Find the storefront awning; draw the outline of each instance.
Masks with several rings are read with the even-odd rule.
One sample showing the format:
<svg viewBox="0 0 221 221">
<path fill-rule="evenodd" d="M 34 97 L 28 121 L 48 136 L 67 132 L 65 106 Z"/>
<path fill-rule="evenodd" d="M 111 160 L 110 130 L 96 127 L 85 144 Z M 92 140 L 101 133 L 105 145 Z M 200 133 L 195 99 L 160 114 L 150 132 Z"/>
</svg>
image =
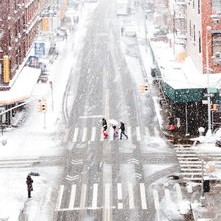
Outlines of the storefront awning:
<svg viewBox="0 0 221 221">
<path fill-rule="evenodd" d="M 18 102 L 22 102 L 28 99 L 31 95 L 34 85 L 36 84 L 41 72 L 41 70 L 39 69 L 25 66 L 17 77 L 17 78 L 11 88 L 7 91 L 0 91 L 0 106 L 13 104 Z"/>
</svg>

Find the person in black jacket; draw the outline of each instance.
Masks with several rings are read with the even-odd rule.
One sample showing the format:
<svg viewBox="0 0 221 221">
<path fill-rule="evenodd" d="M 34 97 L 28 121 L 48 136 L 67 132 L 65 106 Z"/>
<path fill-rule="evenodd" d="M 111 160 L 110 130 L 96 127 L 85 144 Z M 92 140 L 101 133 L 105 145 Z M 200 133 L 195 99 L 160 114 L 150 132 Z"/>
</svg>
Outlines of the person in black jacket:
<svg viewBox="0 0 221 221">
<path fill-rule="evenodd" d="M 30 175 L 28 175 L 26 179 L 27 188 L 28 192 L 28 198 L 31 198 L 31 191 L 33 191 L 33 186 L 32 185 L 33 181 Z"/>
<path fill-rule="evenodd" d="M 120 139 L 122 139 L 122 135 L 123 135 L 127 138 L 125 139 L 128 139 L 128 137 L 125 132 L 125 124 L 122 122 L 120 122 L 120 126 L 119 129 L 121 130 L 120 135 Z"/>
<path fill-rule="evenodd" d="M 106 131 L 107 129 L 107 122 L 105 118 L 102 118 L 102 123 L 103 131 Z"/>
</svg>

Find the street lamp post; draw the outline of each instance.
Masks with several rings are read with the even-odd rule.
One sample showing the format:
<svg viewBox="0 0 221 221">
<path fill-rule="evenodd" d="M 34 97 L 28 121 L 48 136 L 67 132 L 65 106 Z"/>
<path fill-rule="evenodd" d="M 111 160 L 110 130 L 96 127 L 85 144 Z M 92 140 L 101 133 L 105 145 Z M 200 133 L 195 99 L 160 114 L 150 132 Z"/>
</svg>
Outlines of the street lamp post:
<svg viewBox="0 0 221 221">
<path fill-rule="evenodd" d="M 212 27 L 208 26 L 206 28 L 206 66 L 207 82 L 207 95 L 208 111 L 208 129 L 207 134 L 209 137 L 212 133 L 211 126 L 211 105 L 210 107 L 211 99 L 211 95 L 209 85 L 209 76 L 210 72 L 209 63 L 209 49 L 208 34 L 210 30 L 211 32 L 211 28 Z"/>
</svg>

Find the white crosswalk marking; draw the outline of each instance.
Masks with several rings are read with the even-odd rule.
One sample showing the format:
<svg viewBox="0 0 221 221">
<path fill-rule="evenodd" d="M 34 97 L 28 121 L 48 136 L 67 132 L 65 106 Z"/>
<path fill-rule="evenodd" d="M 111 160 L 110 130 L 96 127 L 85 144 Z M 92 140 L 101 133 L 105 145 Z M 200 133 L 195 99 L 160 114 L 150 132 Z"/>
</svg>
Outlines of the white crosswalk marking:
<svg viewBox="0 0 221 221">
<path fill-rule="evenodd" d="M 145 134 L 149 139 L 150 135 L 150 132 L 148 128 L 149 127 L 145 127 Z"/>
<path fill-rule="evenodd" d="M 73 184 L 71 190 L 70 196 L 69 207 L 70 210 L 74 208 L 75 199 L 76 193 L 76 184 Z"/>
<path fill-rule="evenodd" d="M 105 185 L 105 200 L 104 205 L 105 209 L 109 209 L 110 207 L 110 202 L 111 204 L 110 197 L 111 184 L 107 183 Z"/>
<path fill-rule="evenodd" d="M 161 209 L 160 208 L 159 201 L 159 197 L 158 193 L 156 189 L 153 189 L 153 195 L 155 208 L 157 210 Z"/>
<path fill-rule="evenodd" d="M 159 130 L 155 127 L 154 126 L 154 131 L 155 137 L 160 137 L 160 135 Z"/>
<path fill-rule="evenodd" d="M 63 185 L 60 186 L 56 206 L 56 211 L 69 211 L 92 210 L 99 210 L 102 208 L 107 219 L 111 218 L 111 212 L 113 208 L 120 210 L 127 209 L 131 209 L 131 210 L 140 208 L 143 210 L 147 210 L 148 208 L 147 194 L 146 190 L 145 183 L 140 183 L 135 187 L 139 188 L 139 194 L 135 194 L 135 188 L 134 184 L 130 183 L 123 184 L 121 183 L 114 184 L 117 188 L 117 197 L 112 198 L 112 183 L 106 183 L 103 185 L 99 185 L 98 183 L 94 183 L 90 189 L 85 183 L 78 187 L 78 184 L 74 184 L 69 188 L 67 188 Z M 154 206 L 156 211 L 157 216 L 157 220 L 160 220 L 160 209 L 161 205 L 160 203 L 160 199 L 165 199 L 166 205 L 171 205 L 172 200 L 176 204 L 178 209 L 181 209 L 183 198 L 182 192 L 180 184 L 176 183 L 177 184 L 173 184 L 173 187 L 166 185 L 163 186 L 164 195 L 159 195 L 159 189 L 152 189 Z M 61 208 L 64 200 L 62 196 L 70 193 L 69 201 L 66 208 Z M 92 195 L 91 204 L 87 205 L 86 200 Z M 103 194 L 103 200 L 100 202 L 98 201 L 100 193 Z M 79 201 L 76 200 L 77 192 L 79 192 Z M 123 190 L 124 186 L 122 185 L 126 185 L 125 193 Z M 115 198 L 116 202 L 111 202 Z M 135 200 L 137 200 L 137 204 L 135 204 Z M 116 204 L 116 207 L 112 206 Z M 140 197 L 140 199 L 137 198 Z"/>
<path fill-rule="evenodd" d="M 95 142 L 96 134 L 96 127 L 92 127 L 91 138 L 92 143 L 94 140 Z"/>
<path fill-rule="evenodd" d="M 146 211 L 147 207 L 146 195 L 144 183 L 140 183 L 140 188 L 141 202 L 142 209 L 145 209 Z"/>
<path fill-rule="evenodd" d="M 137 141 L 141 141 L 141 138 L 140 127 L 136 127 L 136 133 Z"/>
<path fill-rule="evenodd" d="M 85 208 L 86 197 L 87 185 L 86 184 L 82 184 L 81 192 L 80 205 L 80 210 L 86 209 Z"/>
<path fill-rule="evenodd" d="M 134 209 L 135 207 L 134 200 L 133 185 L 130 183 L 128 183 L 128 189 L 129 203 L 129 207 L 130 209 Z"/>
<path fill-rule="evenodd" d="M 87 137 L 87 127 L 84 127 L 83 132 L 82 138 L 82 142 L 85 142 Z"/>
<path fill-rule="evenodd" d="M 94 184 L 93 185 L 93 191 L 92 206 L 92 210 L 96 210 L 97 208 L 97 204 L 98 190 L 98 184 L 96 183 Z"/>
<path fill-rule="evenodd" d="M 131 140 L 132 139 L 131 126 L 128 126 L 127 129 L 128 140 Z"/>
<path fill-rule="evenodd" d="M 117 189 L 118 203 L 118 209 L 123 209 L 123 205 L 122 200 L 123 199 L 122 192 L 122 184 L 121 183 L 117 183 Z"/>
<path fill-rule="evenodd" d="M 171 201 L 171 199 L 169 189 L 165 188 L 164 193 L 165 191 L 165 196 L 167 206 L 168 205 L 170 205 Z"/>
<path fill-rule="evenodd" d="M 88 141 L 95 142 L 96 140 L 99 141 L 103 141 L 105 140 L 103 134 L 103 129 L 102 127 L 100 132 L 101 133 L 97 132 L 97 128 L 94 126 L 95 127 L 87 128 L 89 127 L 84 127 L 81 129 L 78 127 L 75 128 L 74 131 L 72 142 L 76 142 L 79 141 L 84 142 Z M 141 128 L 138 126 L 132 128 L 131 126 L 128 126 L 126 132 L 126 133 L 128 136 L 128 140 L 132 140 L 133 135 L 135 135 L 135 139 L 138 141 L 141 141 Z M 145 131 L 145 135 L 147 138 L 151 138 L 150 131 L 147 126 L 144 129 Z M 107 140 L 112 141 L 113 139 L 113 134 L 111 128 L 110 131 L 108 131 L 109 136 L 108 136 Z M 118 132 L 120 136 L 120 131 L 118 131 Z M 158 131 L 157 129 L 154 130 Z M 82 132 L 82 133 L 79 132 L 83 131 Z M 182 155 L 179 156 L 182 157 Z M 157 133 L 156 131 L 155 133 Z M 159 135 L 159 132 L 158 133 Z"/>
<path fill-rule="evenodd" d="M 74 131 L 74 134 L 72 142 L 76 142 L 78 137 L 79 129 L 77 126 Z"/>
<path fill-rule="evenodd" d="M 64 189 L 64 185 L 61 185 L 59 189 L 58 197 L 56 206 L 56 210 L 59 210 L 60 209 L 62 197 Z"/>
<path fill-rule="evenodd" d="M 103 141 L 104 139 L 103 132 L 103 128 L 101 128 L 100 139 L 100 141 Z"/>
</svg>

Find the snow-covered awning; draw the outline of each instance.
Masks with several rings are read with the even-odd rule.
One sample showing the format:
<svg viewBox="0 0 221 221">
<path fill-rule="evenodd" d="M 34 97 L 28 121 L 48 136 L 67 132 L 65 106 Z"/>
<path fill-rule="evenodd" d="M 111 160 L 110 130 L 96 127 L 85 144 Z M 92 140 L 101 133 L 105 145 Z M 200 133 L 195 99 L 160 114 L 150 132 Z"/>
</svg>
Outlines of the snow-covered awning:
<svg viewBox="0 0 221 221">
<path fill-rule="evenodd" d="M 0 91 L 0 105 L 6 105 L 13 104 L 17 102 L 22 102 L 28 99 L 31 95 L 34 85 L 36 84 L 41 72 L 41 70 L 39 69 L 25 66 L 20 73 L 12 86 L 9 91 Z"/>
<path fill-rule="evenodd" d="M 209 76 L 209 82 L 207 74 L 200 73 L 199 71 L 190 57 L 186 58 L 185 62 L 181 63 L 177 62 L 174 56 L 173 51 L 166 43 L 162 42 L 151 42 L 151 45 L 155 60 L 157 62 L 162 80 L 163 85 L 165 92 L 170 99 L 176 102 L 196 102 L 201 101 L 205 98 L 204 96 L 207 87 L 212 88 L 221 89 L 221 73 L 211 74 Z"/>
</svg>

